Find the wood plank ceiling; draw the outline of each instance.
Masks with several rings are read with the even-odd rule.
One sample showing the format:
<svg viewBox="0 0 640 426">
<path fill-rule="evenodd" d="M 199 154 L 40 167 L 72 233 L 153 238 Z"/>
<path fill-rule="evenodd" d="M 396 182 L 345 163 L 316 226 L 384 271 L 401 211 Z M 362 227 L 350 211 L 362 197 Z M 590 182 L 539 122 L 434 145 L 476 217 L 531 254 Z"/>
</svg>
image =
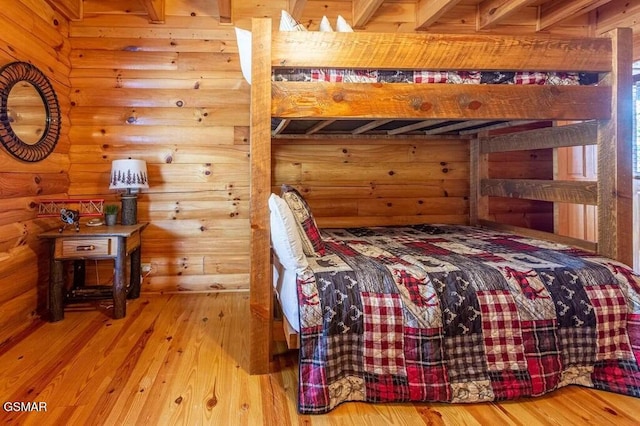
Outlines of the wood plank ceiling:
<svg viewBox="0 0 640 426">
<path fill-rule="evenodd" d="M 565 20 L 586 14 L 613 0 L 482 0 L 477 2 L 476 23 L 476 30 L 480 31 L 494 27 L 513 15 L 522 8 L 534 6 L 538 8 L 537 31 L 542 31 Z M 416 0 L 416 20 L 415 31 L 426 30 L 464 0 Z M 381 0 L 352 0 L 352 27 L 357 28 L 364 28 L 371 19 L 385 3 L 394 3 Z M 70 20 L 83 20 L 83 0 L 47 0 L 51 5 Z M 143 7 L 152 23 L 163 23 L 165 18 L 165 0 L 131 0 L 139 3 Z M 217 3 L 220 23 L 232 24 L 232 0 L 210 0 Z M 302 16 L 307 0 L 289 0 L 289 11 L 294 17 L 298 18 Z M 107 1 L 104 7 L 108 7 Z"/>
</svg>

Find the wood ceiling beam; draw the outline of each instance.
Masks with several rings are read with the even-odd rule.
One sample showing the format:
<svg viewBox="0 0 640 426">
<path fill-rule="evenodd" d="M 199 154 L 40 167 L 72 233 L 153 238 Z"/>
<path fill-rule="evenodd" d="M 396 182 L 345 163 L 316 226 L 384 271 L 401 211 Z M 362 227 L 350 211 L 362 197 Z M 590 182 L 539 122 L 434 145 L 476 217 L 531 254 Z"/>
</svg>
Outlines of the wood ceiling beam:
<svg viewBox="0 0 640 426">
<path fill-rule="evenodd" d="M 361 28 L 365 26 L 369 21 L 385 0 L 353 0 L 353 27 L 357 28 Z"/>
<path fill-rule="evenodd" d="M 231 0 L 218 0 L 218 15 L 220 24 L 231 24 L 232 22 L 231 14 L 232 10 L 231 4 Z"/>
<path fill-rule="evenodd" d="M 297 20 L 300 20 L 304 9 L 306 5 L 307 1 L 308 0 L 289 0 L 289 12 L 292 17 Z"/>
<path fill-rule="evenodd" d="M 72 21 L 77 21 L 83 19 L 83 0 L 46 0 L 52 7 L 63 15 L 68 19 Z"/>
<path fill-rule="evenodd" d="M 590 12 L 593 10 L 610 2 L 612 0 L 601 0 L 597 1 L 589 0 L 576 0 L 566 1 L 561 2 L 556 1 L 554 2 L 545 3 L 539 6 L 539 14 L 537 22 L 537 31 L 542 31 L 561 21 L 578 15 L 582 15 Z"/>
<path fill-rule="evenodd" d="M 479 30 L 491 28 L 521 8 L 533 3 L 536 0 L 485 0 L 478 4 L 477 17 L 477 23 L 476 28 Z"/>
<path fill-rule="evenodd" d="M 147 12 L 149 19 L 151 23 L 165 23 L 165 0 L 140 0 L 140 2 Z"/>
<path fill-rule="evenodd" d="M 452 8 L 458 4 L 462 0 L 419 0 L 416 9 L 416 30 L 425 30 L 430 26 L 434 24 L 438 19 Z"/>
</svg>

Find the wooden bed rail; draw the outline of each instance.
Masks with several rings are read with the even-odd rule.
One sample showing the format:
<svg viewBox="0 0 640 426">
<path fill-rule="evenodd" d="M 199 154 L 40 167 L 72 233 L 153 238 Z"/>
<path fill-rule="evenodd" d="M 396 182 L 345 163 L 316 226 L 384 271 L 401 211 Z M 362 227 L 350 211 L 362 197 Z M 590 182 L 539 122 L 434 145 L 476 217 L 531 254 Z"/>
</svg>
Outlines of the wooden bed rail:
<svg viewBox="0 0 640 426">
<path fill-rule="evenodd" d="M 610 117 L 563 127 L 542 129 L 515 134 L 491 137 L 482 137 L 471 143 L 471 195 L 470 222 L 500 229 L 507 228 L 489 220 L 489 196 L 495 196 L 594 205 L 598 206 L 598 235 L 596 244 L 546 233 L 536 233 L 545 238 L 593 250 L 604 256 L 616 259 L 628 265 L 633 265 L 633 228 L 631 126 L 632 113 L 631 98 L 632 79 L 631 74 L 632 65 L 631 50 L 632 35 L 630 29 L 615 29 L 602 38 L 611 42 L 611 70 L 599 84 L 610 90 L 611 94 L 602 105 L 610 110 Z M 489 179 L 488 166 L 488 154 L 495 152 L 500 152 L 573 146 L 597 145 L 597 182 L 536 181 L 519 179 Z M 522 233 L 522 229 L 510 229 Z"/>
<path fill-rule="evenodd" d="M 378 33 L 273 32 L 272 37 L 272 58 L 271 65 L 275 68 L 325 68 L 398 69 L 459 70 L 552 71 L 606 72 L 611 69 L 611 44 L 608 40 L 595 38 L 563 38 L 556 36 L 501 36 L 477 34 L 460 35 L 448 34 Z M 257 35 L 254 26 L 253 35 Z"/>
</svg>

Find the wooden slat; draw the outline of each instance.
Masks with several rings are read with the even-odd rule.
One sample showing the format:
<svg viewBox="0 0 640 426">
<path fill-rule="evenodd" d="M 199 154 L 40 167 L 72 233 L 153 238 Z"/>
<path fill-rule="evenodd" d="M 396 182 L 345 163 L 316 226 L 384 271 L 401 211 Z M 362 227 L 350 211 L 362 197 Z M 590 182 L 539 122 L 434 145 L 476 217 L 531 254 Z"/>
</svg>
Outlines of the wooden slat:
<svg viewBox="0 0 640 426">
<path fill-rule="evenodd" d="M 272 135 L 276 135 L 280 133 L 285 130 L 288 125 L 288 124 L 292 121 L 288 119 L 284 119 L 280 121 L 276 127 L 272 132 Z"/>
<path fill-rule="evenodd" d="M 594 145 L 597 143 L 597 122 L 592 121 L 570 125 L 550 128 L 545 128 L 486 138 L 481 138 L 481 153 L 489 153 L 537 149 L 554 148 L 571 146 Z"/>
<path fill-rule="evenodd" d="M 252 42 L 251 131 L 250 135 L 251 175 L 250 197 L 251 201 L 250 219 L 251 225 L 251 267 L 250 271 L 251 353 L 249 370 L 251 374 L 269 373 L 272 349 L 272 332 L 271 323 L 273 314 L 272 297 L 273 289 L 271 283 L 272 279 L 268 198 L 271 192 L 271 134 L 270 130 L 271 76 L 269 62 L 271 51 L 271 20 L 253 19 L 252 24 L 253 37 Z"/>
<path fill-rule="evenodd" d="M 496 123 L 492 125 L 485 126 L 480 130 L 485 131 L 503 129 L 511 127 L 514 127 L 535 122 L 530 120 L 515 120 L 511 121 L 503 122 Z M 478 133 L 478 129 L 471 129 L 469 130 L 463 130 L 459 132 L 459 135 L 474 135 Z"/>
<path fill-rule="evenodd" d="M 481 125 L 487 122 L 486 120 L 472 120 L 452 124 L 451 125 L 443 126 L 428 130 L 426 130 L 423 132 L 427 135 L 431 135 L 444 133 Z"/>
<path fill-rule="evenodd" d="M 492 229 L 510 232 L 533 238 L 545 240 L 571 246 L 578 247 L 591 252 L 596 252 L 597 248 L 596 244 L 592 242 L 564 236 L 542 231 L 520 227 L 508 225 L 486 220 L 480 220 L 478 224 Z"/>
<path fill-rule="evenodd" d="M 632 134 L 632 89 L 632 31 L 628 28 L 611 30 L 605 36 L 612 41 L 614 57 L 613 70 L 603 81 L 602 85 L 610 85 L 613 89 L 611 100 L 612 115 L 610 119 L 598 121 L 598 134 L 597 173 L 599 181 L 598 196 L 598 236 L 598 253 L 616 259 L 630 266 L 633 261 L 632 212 L 632 149 L 630 141 Z"/>
<path fill-rule="evenodd" d="M 397 135 L 421 129 L 427 127 L 437 125 L 445 122 L 448 120 L 426 120 L 411 124 L 409 125 L 403 126 L 387 131 L 387 135 Z"/>
<path fill-rule="evenodd" d="M 439 19 L 443 15 L 459 3 L 462 0 L 419 0 L 416 9 L 416 30 L 425 30 Z"/>
<path fill-rule="evenodd" d="M 321 121 L 309 128 L 309 129 L 304 133 L 308 135 L 313 134 L 335 122 L 335 120 L 324 120 L 326 121 Z"/>
<path fill-rule="evenodd" d="M 283 118 L 297 118 L 308 117 L 333 119 L 358 118 L 384 119 L 392 117 L 446 119 L 462 120 L 467 119 L 536 119 L 540 120 L 553 119 L 578 120 L 600 118 L 608 118 L 610 114 L 610 88 L 601 86 L 552 86 L 478 85 L 471 91 L 464 85 L 419 85 L 404 83 L 385 84 L 274 82 L 272 86 L 271 116 Z"/>
<path fill-rule="evenodd" d="M 353 130 L 351 133 L 355 135 L 363 133 L 381 126 L 390 122 L 394 120 L 384 119 L 386 120 L 375 120 L 359 127 Z"/>
<path fill-rule="evenodd" d="M 612 0 L 565 0 L 563 1 L 549 1 L 539 6 L 539 16 L 536 31 L 542 31 L 564 20 L 570 19 L 578 15 L 586 14 L 611 1 Z"/>
<path fill-rule="evenodd" d="M 496 25 L 506 18 L 518 11 L 518 9 L 525 7 L 537 0 L 485 0 L 478 4 L 477 30 L 487 29 Z"/>
<path fill-rule="evenodd" d="M 362 28 L 366 25 L 382 4 L 385 0 L 352 0 L 353 7 L 353 28 Z"/>
<path fill-rule="evenodd" d="M 480 184 L 481 191 L 482 195 L 505 197 L 523 198 L 534 200 L 560 202 L 582 204 L 597 205 L 597 194 L 598 186 L 597 182 L 583 181 L 561 181 L 545 180 L 523 179 L 483 179 Z"/>
<path fill-rule="evenodd" d="M 314 67 L 401 69 L 463 70 L 493 70 L 568 71 L 597 72 L 610 70 L 611 44 L 607 39 L 587 38 L 568 39 L 551 36 L 538 37 L 524 36 L 502 36 L 480 35 L 376 33 L 326 33 L 310 32 L 278 32 L 273 34 L 273 52 L 271 62 L 274 67 Z"/>
</svg>

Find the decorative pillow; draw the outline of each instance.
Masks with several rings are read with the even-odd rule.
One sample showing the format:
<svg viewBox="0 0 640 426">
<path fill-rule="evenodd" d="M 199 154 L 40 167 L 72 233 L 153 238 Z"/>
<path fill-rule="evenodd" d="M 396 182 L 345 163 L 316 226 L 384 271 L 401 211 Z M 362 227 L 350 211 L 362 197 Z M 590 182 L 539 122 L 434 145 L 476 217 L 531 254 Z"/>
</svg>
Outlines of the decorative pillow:
<svg viewBox="0 0 640 426">
<path fill-rule="evenodd" d="M 300 272 L 308 267 L 308 262 L 304 254 L 302 247 L 302 243 L 298 228 L 297 222 L 291 210 L 286 202 L 276 194 L 271 194 L 268 203 L 270 210 L 271 242 L 276 255 L 284 268 L 296 272 Z"/>
<path fill-rule="evenodd" d="M 279 28 L 280 31 L 307 31 L 306 27 L 295 20 L 289 13 L 282 9 L 281 14 L 281 18 Z"/>
<path fill-rule="evenodd" d="M 353 32 L 353 29 L 341 15 L 338 15 L 336 23 L 336 30 L 339 32 Z"/>
<path fill-rule="evenodd" d="M 321 32 L 333 32 L 333 29 L 327 17 L 325 16 L 323 16 L 320 23 L 319 30 Z"/>
<path fill-rule="evenodd" d="M 281 195 L 292 211 L 297 223 L 299 232 L 302 242 L 302 246 L 304 253 L 310 256 L 323 256 L 325 253 L 324 244 L 322 240 L 321 235 L 309 206 L 306 201 L 296 189 L 288 185 L 284 184 L 281 189 Z"/>
<path fill-rule="evenodd" d="M 239 54 L 241 70 L 244 77 L 248 84 L 251 84 L 251 75 L 252 53 L 252 34 L 250 31 L 235 27 L 235 30 Z"/>
</svg>

